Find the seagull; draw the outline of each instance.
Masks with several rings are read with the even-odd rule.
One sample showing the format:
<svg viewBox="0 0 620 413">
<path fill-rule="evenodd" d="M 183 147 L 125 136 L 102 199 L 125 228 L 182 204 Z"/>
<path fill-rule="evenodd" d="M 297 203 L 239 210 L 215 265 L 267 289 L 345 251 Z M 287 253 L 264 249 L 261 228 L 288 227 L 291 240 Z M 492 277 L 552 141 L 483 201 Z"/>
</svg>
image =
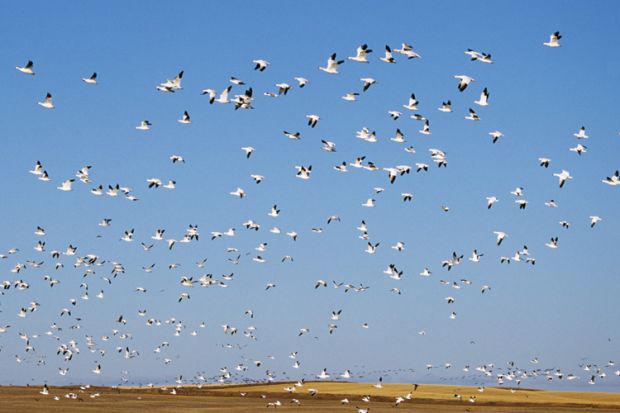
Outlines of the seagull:
<svg viewBox="0 0 620 413">
<path fill-rule="evenodd" d="M 543 45 L 553 48 L 561 47 L 560 46 L 559 41 L 562 37 L 559 31 L 557 31 L 550 35 L 549 42 L 544 42 Z"/>
<path fill-rule="evenodd" d="M 357 56 L 352 57 L 348 57 L 348 59 L 362 63 L 369 63 L 367 59 L 367 54 L 371 53 L 372 51 L 373 50 L 369 49 L 367 44 L 363 44 L 357 48 L 356 55 Z M 334 58 L 335 60 L 335 55 Z"/>
<path fill-rule="evenodd" d="M 181 119 L 177 120 L 177 122 L 184 124 L 190 124 L 191 122 L 189 113 L 186 111 L 185 110 Z"/>
<path fill-rule="evenodd" d="M 475 81 L 475 79 L 466 75 L 455 75 L 454 78 L 459 80 L 459 82 L 458 87 L 459 91 L 463 92 L 471 82 Z"/>
<path fill-rule="evenodd" d="M 480 106 L 488 106 L 488 102 L 489 94 L 488 89 L 485 87 L 481 93 L 479 100 L 475 101 L 474 103 L 478 104 Z"/>
<path fill-rule="evenodd" d="M 45 99 L 41 102 L 38 102 L 39 105 L 47 109 L 54 109 L 55 107 L 52 101 L 52 95 L 48 92 L 46 95 Z"/>
<path fill-rule="evenodd" d="M 35 75 L 33 68 L 33 63 L 30 59 L 24 66 L 16 66 L 16 69 L 24 74 Z"/>
<path fill-rule="evenodd" d="M 253 64 L 254 62 L 255 64 L 254 70 L 264 71 L 270 64 L 268 61 L 261 59 L 256 59 L 258 60 L 253 60 Z"/>
<path fill-rule="evenodd" d="M 391 48 L 387 45 L 385 47 L 385 55 L 382 57 L 380 57 L 380 60 L 385 62 L 388 63 L 396 63 L 396 62 L 392 54 L 392 52 Z"/>
<path fill-rule="evenodd" d="M 333 53 L 329 58 L 327 61 L 326 67 L 319 67 L 319 69 L 327 73 L 332 74 L 338 74 L 338 66 L 343 63 L 344 63 L 344 60 L 339 60 L 341 61 L 336 60 L 336 53 Z"/>
<path fill-rule="evenodd" d="M 150 121 L 146 120 L 142 120 L 144 121 L 141 121 L 140 125 L 135 127 L 138 130 L 149 130 L 151 125 L 152 125 Z"/>
<path fill-rule="evenodd" d="M 81 80 L 87 84 L 96 85 L 97 83 L 97 74 L 95 71 L 90 77 L 86 78 L 81 78 Z"/>
<path fill-rule="evenodd" d="M 572 177 L 568 171 L 564 170 L 563 170 L 559 173 L 554 173 L 553 176 L 555 176 L 559 178 L 559 187 L 562 188 L 567 180 L 572 179 Z"/>
<path fill-rule="evenodd" d="M 582 126 L 578 132 L 579 133 L 572 134 L 579 139 L 587 139 L 590 137 L 586 134 L 586 130 L 584 126 Z"/>
</svg>

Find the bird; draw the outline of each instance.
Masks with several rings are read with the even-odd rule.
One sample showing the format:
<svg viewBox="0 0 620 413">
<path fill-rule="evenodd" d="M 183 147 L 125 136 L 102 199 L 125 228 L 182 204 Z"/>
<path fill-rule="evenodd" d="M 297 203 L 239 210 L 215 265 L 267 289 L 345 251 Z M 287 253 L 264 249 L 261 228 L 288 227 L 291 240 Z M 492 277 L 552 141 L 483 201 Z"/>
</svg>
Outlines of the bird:
<svg viewBox="0 0 620 413">
<path fill-rule="evenodd" d="M 446 101 L 448 102 L 442 102 L 442 105 L 437 109 L 440 111 L 445 113 L 449 113 L 452 112 L 452 105 L 450 100 Z"/>
<path fill-rule="evenodd" d="M 609 176 L 602 180 L 602 182 L 608 185 L 612 186 L 616 186 L 620 185 L 620 171 L 616 170 L 613 174 Z"/>
<path fill-rule="evenodd" d="M 136 125 L 136 129 L 141 130 L 150 130 L 150 126 L 152 126 L 151 122 L 147 120 L 143 120 L 137 127 Z"/>
<path fill-rule="evenodd" d="M 306 79 L 302 77 L 294 77 L 294 81 L 295 79 L 298 83 L 299 88 L 303 88 L 304 87 L 309 83 L 308 79 Z"/>
<path fill-rule="evenodd" d="M 327 61 L 326 67 L 319 67 L 319 69 L 329 74 L 338 74 L 338 68 L 343 62 L 344 64 L 344 60 L 337 60 L 336 55 L 336 53 L 333 53 L 329 58 Z"/>
<path fill-rule="evenodd" d="M 603 221 L 601 220 L 603 219 L 598 216 L 594 215 L 589 217 L 590 219 L 590 227 L 593 228 L 598 222 Z"/>
<path fill-rule="evenodd" d="M 559 31 L 556 31 L 550 35 L 549 40 L 548 42 L 544 42 L 543 45 L 553 48 L 561 47 L 559 41 L 562 37 Z"/>
<path fill-rule="evenodd" d="M 366 92 L 370 87 L 376 83 L 376 80 L 372 78 L 361 78 L 360 80 L 364 83 L 363 88 L 363 92 Z"/>
<path fill-rule="evenodd" d="M 492 139 L 492 143 L 496 143 L 500 138 L 504 136 L 502 132 L 498 131 L 492 131 L 494 132 L 489 132 L 489 136 L 490 135 Z"/>
<path fill-rule="evenodd" d="M 188 112 L 186 111 L 184 111 L 184 112 L 181 119 L 178 119 L 177 122 L 183 124 L 190 124 L 191 122 L 190 116 Z"/>
<path fill-rule="evenodd" d="M 21 72 L 25 74 L 31 75 L 35 75 L 34 69 L 33 68 L 33 64 L 32 60 L 28 60 L 26 64 L 23 66 L 16 66 L 16 69 Z"/>
<path fill-rule="evenodd" d="M 249 159 L 252 154 L 253 154 L 255 150 L 254 148 L 250 146 L 245 146 L 247 147 L 242 147 L 241 149 L 245 154 L 247 159 Z"/>
<path fill-rule="evenodd" d="M 392 51 L 388 44 L 385 47 L 385 52 L 383 57 L 380 57 L 380 60 L 385 62 L 388 63 L 396 63 L 396 61 L 392 54 Z"/>
<path fill-rule="evenodd" d="M 495 231 L 493 232 L 496 236 L 496 242 L 497 246 L 499 246 L 507 236 L 507 234 L 503 232 L 499 231 Z"/>
<path fill-rule="evenodd" d="M 43 101 L 38 102 L 38 104 L 44 108 L 49 109 L 54 109 L 55 107 L 52 100 L 52 96 L 51 93 L 47 92 L 46 96 Z"/>
<path fill-rule="evenodd" d="M 476 80 L 475 79 L 469 76 L 465 75 L 455 75 L 454 78 L 459 80 L 459 82 L 457 86 L 459 91 L 462 92 L 467 88 L 469 84 Z"/>
<path fill-rule="evenodd" d="M 465 117 L 465 119 L 475 121 L 479 121 L 480 119 L 476 112 L 471 108 L 469 108 L 469 115 Z"/>
<path fill-rule="evenodd" d="M 559 181 L 559 187 L 562 188 L 566 182 L 566 181 L 571 179 L 573 178 L 568 171 L 564 170 L 563 170 L 559 173 L 555 173 L 552 175 L 558 177 Z"/>
<path fill-rule="evenodd" d="M 362 44 L 364 45 L 359 46 L 356 51 L 356 56 L 350 57 L 348 57 L 348 59 L 362 63 L 369 63 L 368 58 L 367 60 L 367 55 L 372 52 L 372 49 L 369 49 L 367 44 Z M 334 58 L 335 60 L 335 55 Z"/>
<path fill-rule="evenodd" d="M 584 126 L 582 126 L 578 132 L 579 133 L 572 134 L 578 139 L 587 139 L 590 137 L 586 134 L 586 130 Z"/>
<path fill-rule="evenodd" d="M 543 157 L 540 157 L 539 159 L 538 157 L 539 165 L 542 167 L 548 168 L 550 164 L 551 160 L 551 159 Z"/>
<path fill-rule="evenodd" d="M 255 59 L 257 60 L 253 60 L 253 62 L 255 65 L 254 70 L 259 70 L 257 71 L 263 72 L 270 64 L 269 62 L 263 59 Z"/>
<path fill-rule="evenodd" d="M 479 100 L 473 102 L 480 106 L 488 106 L 488 102 L 489 94 L 488 89 L 485 87 L 481 93 Z"/>
<path fill-rule="evenodd" d="M 58 189 L 65 192 L 72 191 L 72 185 L 75 180 L 73 179 L 70 179 L 66 180 L 59 186 L 56 188 Z"/>
<path fill-rule="evenodd" d="M 578 144 L 574 147 L 569 148 L 569 151 L 577 153 L 579 155 L 581 155 L 583 153 L 587 152 L 587 148 L 586 146 L 581 144 Z"/>
<path fill-rule="evenodd" d="M 318 115 L 314 114 L 309 114 L 311 115 L 306 115 L 306 117 L 308 120 L 308 126 L 310 126 L 312 128 L 316 127 L 317 124 L 320 119 L 320 118 Z"/>
<path fill-rule="evenodd" d="M 86 77 L 80 79 L 87 84 L 92 85 L 96 85 L 97 83 L 97 74 L 98 73 L 94 72 L 90 75 L 92 76 Z"/>
</svg>

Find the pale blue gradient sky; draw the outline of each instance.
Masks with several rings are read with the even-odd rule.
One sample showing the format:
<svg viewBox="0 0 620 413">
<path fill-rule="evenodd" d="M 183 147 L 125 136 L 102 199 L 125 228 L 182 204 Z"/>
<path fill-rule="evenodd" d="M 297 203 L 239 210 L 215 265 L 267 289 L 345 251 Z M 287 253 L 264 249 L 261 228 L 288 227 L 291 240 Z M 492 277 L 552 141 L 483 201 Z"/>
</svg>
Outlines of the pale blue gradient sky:
<svg viewBox="0 0 620 413">
<path fill-rule="evenodd" d="M 118 382 L 123 370 L 155 381 L 205 371 L 209 377 L 248 358 L 264 360 L 262 368 L 250 368 L 248 376 L 262 378 L 266 369 L 296 377 L 326 368 L 336 374 L 348 367 L 356 373 L 385 368 L 414 368 L 415 375 L 402 380 L 423 380 L 425 364 L 453 363 L 452 370 L 431 370 L 432 379 L 460 376 L 463 364 L 515 362 L 530 370 L 532 357 L 540 357 L 540 368 L 558 368 L 579 375 L 584 386 L 590 375 L 577 365 L 585 361 L 601 365 L 618 357 L 619 324 L 617 252 L 620 192 L 600 181 L 620 167 L 617 105 L 620 59 L 613 46 L 620 35 L 616 21 L 620 6 L 614 1 L 549 3 L 472 1 L 457 7 L 451 2 L 144 2 L 110 3 L 36 2 L 4 4 L 0 20 L 4 41 L 0 69 L 3 85 L 0 164 L 4 189 L 0 204 L 0 252 L 16 246 L 21 251 L 0 262 L 2 280 L 25 279 L 32 285 L 28 291 L 9 290 L 0 299 L 0 324 L 13 326 L 0 337 L 1 383 L 88 381 Z M 77 305 L 73 314 L 82 318 L 80 330 L 70 330 L 71 320 L 57 316 L 70 297 L 79 297 L 82 272 L 71 268 L 72 257 L 62 257 L 66 269 L 54 271 L 51 256 L 33 251 L 36 225 L 46 228 L 47 251 L 78 245 L 78 255 L 92 254 L 123 263 L 128 272 L 108 287 L 100 278 L 109 275 L 109 264 L 87 278 L 92 298 Z M 234 111 L 231 106 L 209 105 L 202 88 L 225 89 L 231 75 L 245 80 L 255 91 L 254 111 Z M 422 162 L 432 164 L 429 173 L 405 175 L 390 186 L 384 173 L 354 170 L 340 175 L 331 167 L 363 155 L 381 167 Z M 206 270 L 216 276 L 235 271 L 229 289 L 194 287 L 189 301 L 177 304 L 180 276 L 202 274 L 193 262 L 208 256 Z M 146 254 L 140 246 L 159 227 L 178 240 L 189 223 L 200 225 L 201 241 L 168 251 L 162 243 Z M 336 77 L 318 71 L 332 51 L 345 59 L 363 42 L 375 50 L 368 65 L 347 61 Z M 432 136 L 418 135 L 421 124 L 404 116 L 394 123 L 386 111 L 400 108 L 413 91 L 421 102 L 419 111 L 431 120 Z M 386 43 L 396 47 L 410 42 L 423 59 L 388 65 L 378 60 Z M 118 182 L 132 187 L 140 202 L 91 196 L 89 188 Z M 256 264 L 246 255 L 237 267 L 227 262 L 226 246 L 237 246 L 244 255 L 262 241 L 269 243 L 265 265 Z M 55 353 L 56 345 L 73 339 L 79 341 L 81 353 L 70 364 L 70 374 L 61 378 L 56 370 L 66 365 Z M 42 335 L 55 320 L 63 327 L 58 343 L 49 337 L 34 338 L 35 354 L 25 354 L 17 332 Z M 187 327 L 181 337 L 173 337 L 173 326 L 147 328 L 136 310 L 148 308 L 147 317 L 182 320 Z M 372 286 L 364 294 L 311 288 L 319 278 Z M 76 183 L 74 192 L 62 193 L 54 188 L 84 165 L 92 165 L 92 184 Z M 261 95 L 280 82 L 294 83 L 293 76 L 308 77 L 310 84 L 275 100 Z M 440 265 L 455 250 L 467 257 L 475 247 L 485 254 L 479 265 L 466 261 L 448 273 Z M 355 228 L 363 218 L 368 222 L 372 241 L 382 243 L 376 255 L 367 255 Z M 183 90 L 173 94 L 156 93 L 154 86 L 184 69 Z M 124 313 L 134 339 L 101 341 Z M 512 255 L 526 243 L 537 263 L 500 265 L 499 256 Z M 567 150 L 578 142 L 572 135 L 584 124 L 589 132 L 588 152 L 580 157 Z M 221 333 L 224 322 L 240 328 L 256 325 L 258 341 Z M 361 90 L 360 77 L 375 77 L 378 83 L 353 103 L 339 99 L 344 93 Z M 176 191 L 146 190 L 146 178 L 176 179 Z M 463 53 L 468 48 L 491 52 L 494 65 L 470 62 Z M 450 166 L 437 170 L 428 156 L 428 147 L 446 150 Z M 406 154 L 402 145 L 388 140 L 399 126 L 418 153 Z M 40 159 L 53 180 L 44 184 L 27 172 Z M 46 260 L 44 268 L 9 273 L 15 262 Z M 371 145 L 354 137 L 364 125 L 377 132 L 380 142 Z M 519 212 L 509 191 L 524 186 L 528 209 Z M 401 282 L 388 279 L 381 271 L 391 262 L 406 273 Z M 334 335 L 327 334 L 330 311 L 343 308 L 343 316 Z M 454 75 L 469 74 L 477 80 L 463 93 L 458 92 Z M 560 190 L 552 173 L 567 168 L 575 178 Z M 556 30 L 562 31 L 562 48 L 552 50 L 541 45 Z M 300 233 L 298 242 L 266 231 L 273 225 Z M 314 165 L 311 180 L 296 180 L 294 165 Z M 209 232 L 237 228 L 236 238 L 209 241 Z M 473 285 L 456 292 L 438 281 L 472 279 Z M 107 354 L 103 357 L 86 349 L 84 335 L 92 335 Z M 116 345 L 140 350 L 140 357 L 128 361 L 114 351 Z M 484 86 L 491 90 L 490 106 L 482 109 L 473 104 Z M 34 299 L 42 308 L 21 320 L 15 313 Z M 49 90 L 58 108 L 48 112 L 36 104 Z M 37 75 L 28 77 L 13 69 L 32 58 Z M 264 73 L 253 71 L 252 59 L 265 58 L 272 63 Z M 246 231 L 240 224 L 251 217 L 263 225 L 258 233 Z M 295 372 L 286 354 L 298 350 L 303 369 Z M 135 227 L 136 241 L 130 245 L 119 241 L 124 230 Z M 322 119 L 314 130 L 305 125 L 305 114 L 318 113 Z M 97 71 L 100 84 L 91 88 L 78 79 Z M 320 138 L 337 142 L 338 153 L 321 151 Z M 475 123 L 464 120 L 468 107 L 475 107 L 483 121 Z M 494 246 L 494 229 L 510 234 L 501 247 Z M 450 98 L 455 112 L 443 115 L 435 109 Z M 227 195 L 239 185 L 249 194 L 243 201 Z M 287 141 L 281 130 L 301 131 L 301 141 Z M 46 273 L 62 280 L 52 291 L 42 279 Z M 154 123 L 147 134 L 134 129 L 142 118 Z M 183 155 L 188 163 L 173 166 L 167 158 L 174 153 Z M 192 115 L 192 126 L 176 123 L 185 109 Z M 506 137 L 491 145 L 488 132 L 499 129 Z M 501 201 L 488 212 L 484 200 L 496 194 Z M 544 246 L 552 235 L 561 238 L 557 251 Z M 159 356 L 151 351 L 163 340 L 172 345 Z M 283 211 L 276 220 L 266 215 L 275 202 Z M 553 158 L 549 170 L 538 167 L 538 156 Z M 100 378 L 89 373 L 97 360 L 105 367 Z M 239 148 L 249 145 L 258 149 L 248 161 Z M 369 196 L 378 199 L 374 210 L 360 207 Z M 590 230 L 589 215 L 600 215 L 604 221 Z M 403 240 L 407 249 L 399 254 L 388 246 Z M 267 176 L 259 186 L 249 179 L 252 172 Z M 401 191 L 415 194 L 412 204 L 401 202 Z M 196 338 L 189 335 L 204 320 L 208 326 Z M 96 226 L 102 217 L 113 218 L 110 229 Z M 146 275 L 140 267 L 157 262 L 155 273 Z M 434 273 L 428 280 L 417 275 L 427 265 Z M 617 389 L 620 380 L 614 376 L 601 382 Z M 343 222 L 326 225 L 325 219 L 337 213 Z M 549 210 L 543 203 L 554 198 L 561 207 Z M 557 225 L 561 218 L 573 222 L 569 231 Z M 241 344 L 242 350 L 221 349 L 225 343 Z M 183 264 L 178 271 L 165 269 L 171 261 Z M 296 337 L 300 327 L 310 327 L 310 335 Z M 138 286 L 149 287 L 146 296 L 132 292 Z M 252 321 L 242 314 L 248 307 L 257 314 Z M 279 263 L 286 253 L 295 257 L 294 263 Z M 373 195 L 372 187 L 386 186 L 386 193 Z M 493 287 L 484 297 L 479 292 L 483 283 Z M 448 294 L 458 299 L 451 307 L 443 301 Z M 268 281 L 278 284 L 274 290 L 263 291 Z M 318 225 L 326 230 L 320 235 L 309 230 Z M 389 291 L 395 285 L 403 291 L 399 297 Z M 105 300 L 93 297 L 103 287 Z M 447 318 L 454 309 L 459 319 Z M 165 356 L 175 361 L 164 367 Z"/>
</svg>

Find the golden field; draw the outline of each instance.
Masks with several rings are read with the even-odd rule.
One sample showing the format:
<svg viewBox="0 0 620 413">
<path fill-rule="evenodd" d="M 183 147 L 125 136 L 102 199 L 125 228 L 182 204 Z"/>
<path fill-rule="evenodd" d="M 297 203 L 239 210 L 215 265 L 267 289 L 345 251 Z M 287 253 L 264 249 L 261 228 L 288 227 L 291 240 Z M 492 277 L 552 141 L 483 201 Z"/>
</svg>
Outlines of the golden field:
<svg viewBox="0 0 620 413">
<path fill-rule="evenodd" d="M 464 386 L 420 385 L 414 392 L 411 384 L 385 384 L 382 389 L 366 383 L 326 382 L 307 382 L 290 394 L 285 388 L 294 387 L 292 383 L 284 383 L 245 385 L 210 385 L 199 388 L 195 386 L 142 388 L 138 387 L 92 387 L 82 390 L 78 386 L 50 387 L 49 395 L 40 394 L 42 387 L 36 386 L 26 387 L 0 386 L 0 412 L 198 412 L 251 412 L 276 410 L 286 412 L 356 412 L 358 408 L 369 409 L 369 413 L 394 411 L 417 412 L 524 412 L 528 411 L 567 412 L 588 410 L 598 412 L 620 412 L 620 393 L 567 392 L 501 388 L 486 388 L 481 393 L 477 387 Z M 408 395 L 412 391 L 412 397 L 395 407 L 395 397 Z M 282 405 L 272 408 L 267 405 L 279 401 Z M 340 403 L 345 397 L 351 402 L 347 406 Z M 370 402 L 361 401 L 363 396 L 370 396 Z M 316 390 L 314 397 L 308 393 L 310 389 Z M 300 404 L 292 403 L 291 399 L 297 399 Z M 470 398 L 475 396 L 475 401 L 471 403 Z M 64 396 L 72 393 L 74 398 Z M 174 388 L 177 394 L 171 394 Z"/>
</svg>

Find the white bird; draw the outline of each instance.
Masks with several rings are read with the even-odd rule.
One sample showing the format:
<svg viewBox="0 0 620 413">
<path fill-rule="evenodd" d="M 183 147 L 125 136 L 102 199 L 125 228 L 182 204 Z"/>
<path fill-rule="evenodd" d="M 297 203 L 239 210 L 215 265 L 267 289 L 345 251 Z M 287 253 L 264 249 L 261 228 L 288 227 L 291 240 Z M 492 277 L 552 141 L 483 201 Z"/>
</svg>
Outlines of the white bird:
<svg viewBox="0 0 620 413">
<path fill-rule="evenodd" d="M 364 83 L 363 88 L 363 92 L 366 92 L 369 88 L 371 86 L 375 84 L 376 82 L 376 80 L 372 78 L 361 78 L 360 80 Z"/>
<path fill-rule="evenodd" d="M 359 96 L 359 93 L 355 92 L 351 92 L 347 93 L 343 96 L 342 97 L 343 100 L 350 101 L 355 101 L 357 100 L 357 96 Z"/>
<path fill-rule="evenodd" d="M 581 144 L 578 144 L 574 147 L 569 148 L 569 151 L 577 153 L 579 155 L 581 155 L 583 153 L 587 152 L 587 148 L 586 146 Z"/>
<path fill-rule="evenodd" d="M 184 111 L 184 112 L 181 119 L 178 119 L 177 122 L 183 124 L 190 124 L 191 122 L 190 116 L 188 112 L 189 111 Z"/>
<path fill-rule="evenodd" d="M 380 60 L 385 62 L 388 63 L 396 63 L 395 58 L 393 57 L 391 48 L 387 45 L 385 47 L 385 53 L 383 57 L 380 57 Z"/>
<path fill-rule="evenodd" d="M 616 186 L 620 185 L 620 171 L 616 170 L 611 176 L 609 176 L 602 180 L 602 182 L 608 185 L 612 186 Z"/>
<path fill-rule="evenodd" d="M 52 95 L 48 92 L 46 95 L 46 96 L 43 101 L 37 103 L 41 106 L 47 109 L 54 109 L 55 107 L 52 101 Z"/>
<path fill-rule="evenodd" d="M 578 133 L 573 134 L 576 138 L 581 139 L 587 139 L 590 137 L 586 134 L 586 130 L 584 126 L 582 126 L 578 132 Z"/>
<path fill-rule="evenodd" d="M 149 130 L 152 125 L 150 121 L 146 120 L 144 120 L 135 128 L 138 130 Z"/>
<path fill-rule="evenodd" d="M 336 145 L 334 142 L 323 140 L 321 140 L 322 146 L 321 148 L 326 151 L 329 152 L 336 152 Z"/>
<path fill-rule="evenodd" d="M 306 79 L 302 77 L 294 77 L 294 81 L 295 79 L 298 83 L 298 85 L 301 89 L 302 88 L 307 84 L 309 83 L 308 79 Z"/>
<path fill-rule="evenodd" d="M 253 60 L 253 62 L 255 65 L 254 70 L 264 71 L 270 64 L 269 62 L 263 59 L 256 59 L 258 60 Z"/>
<path fill-rule="evenodd" d="M 488 106 L 488 102 L 489 94 L 488 89 L 485 87 L 481 93 L 479 100 L 473 102 L 481 106 Z"/>
<path fill-rule="evenodd" d="M 424 135 L 431 135 L 430 126 L 429 120 L 426 120 L 424 124 L 422 129 L 418 131 L 420 133 Z"/>
<path fill-rule="evenodd" d="M 442 105 L 437 109 L 440 111 L 445 113 L 449 113 L 452 112 L 451 101 L 449 100 L 446 102 L 442 102 Z"/>
<path fill-rule="evenodd" d="M 328 373 L 326 368 L 325 368 L 317 375 L 316 376 L 317 378 L 323 380 L 327 379 L 330 377 L 329 373 Z"/>
<path fill-rule="evenodd" d="M 551 159 L 543 157 L 540 157 L 539 159 L 538 157 L 539 165 L 542 167 L 548 168 L 549 165 L 551 161 Z"/>
<path fill-rule="evenodd" d="M 356 51 L 356 56 L 352 57 L 348 57 L 348 59 L 362 63 L 369 63 L 367 57 L 368 54 L 372 52 L 372 49 L 369 49 L 367 44 L 362 44 L 364 45 L 359 46 Z M 335 55 L 334 58 L 335 60 Z"/>
<path fill-rule="evenodd" d="M 459 80 L 458 89 L 462 92 L 467 88 L 469 84 L 476 80 L 475 79 L 469 76 L 465 75 L 455 75 L 454 78 Z"/>
<path fill-rule="evenodd" d="M 76 179 L 69 179 L 62 182 L 61 186 L 58 186 L 57 189 L 67 192 L 68 191 L 72 191 L 72 185 L 75 180 Z"/>
<path fill-rule="evenodd" d="M 369 198 L 366 202 L 361 205 L 364 207 L 371 208 L 375 206 L 375 199 Z"/>
<path fill-rule="evenodd" d="M 549 242 L 545 244 L 548 247 L 554 249 L 556 249 L 558 245 L 558 237 L 552 237 Z"/>
<path fill-rule="evenodd" d="M 230 192 L 230 195 L 236 196 L 240 198 L 241 200 L 245 195 L 245 191 L 241 188 L 237 187 L 236 191 Z"/>
<path fill-rule="evenodd" d="M 399 53 L 403 55 L 407 56 L 408 59 L 421 58 L 421 56 L 417 53 L 413 51 L 413 47 L 409 44 L 403 42 L 400 49 L 394 49 L 394 53 Z"/>
<path fill-rule="evenodd" d="M 504 136 L 502 132 L 498 131 L 492 131 L 494 132 L 489 132 L 489 136 L 490 135 L 492 139 L 492 143 L 496 143 L 498 140 Z"/>
<path fill-rule="evenodd" d="M 593 228 L 598 222 L 603 221 L 601 220 L 603 219 L 598 216 L 590 216 L 590 227 Z"/>
<path fill-rule="evenodd" d="M 563 170 L 559 173 L 555 173 L 552 175 L 558 177 L 559 181 L 559 187 L 562 188 L 567 180 L 572 179 L 572 177 L 568 171 L 564 170 Z"/>
<path fill-rule="evenodd" d="M 475 121 L 479 121 L 480 119 L 476 112 L 471 108 L 469 108 L 469 115 L 466 116 L 465 119 Z"/>
<path fill-rule="evenodd" d="M 311 115 L 306 115 L 306 117 L 308 120 L 308 126 L 311 126 L 309 127 L 314 128 L 317 124 L 320 119 L 320 118 L 318 115 L 314 114 L 309 114 Z"/>
<path fill-rule="evenodd" d="M 250 146 L 246 146 L 248 147 L 242 147 L 241 149 L 245 154 L 247 159 L 249 159 L 251 155 L 252 155 L 255 150 L 256 149 Z"/>
<path fill-rule="evenodd" d="M 493 232 L 496 236 L 496 243 L 498 246 L 501 245 L 502 241 L 507 237 L 507 234 L 503 232 L 499 231 L 495 231 Z"/>
<path fill-rule="evenodd" d="M 562 37 L 559 31 L 557 31 L 551 34 L 548 42 L 544 42 L 543 45 L 553 48 L 561 47 L 560 46 L 559 41 Z"/>
<path fill-rule="evenodd" d="M 402 105 L 403 108 L 413 111 L 418 110 L 417 105 L 419 102 L 416 98 L 415 94 L 413 93 L 412 93 L 409 98 L 409 100 L 407 104 L 406 105 Z"/>
<path fill-rule="evenodd" d="M 16 66 L 16 69 L 21 72 L 25 74 L 33 75 L 35 74 L 33 68 L 33 63 L 30 59 L 24 66 Z"/>
<path fill-rule="evenodd" d="M 312 170 L 312 166 L 311 165 L 307 167 L 303 166 L 294 166 L 297 170 L 296 177 L 301 179 L 306 180 L 310 179 L 310 174 Z"/>
<path fill-rule="evenodd" d="M 169 79 L 164 82 L 159 84 L 156 88 L 156 90 L 169 93 L 170 92 L 174 92 L 177 90 L 183 89 L 181 85 L 184 71 L 180 71 L 174 79 Z"/>
<path fill-rule="evenodd" d="M 327 73 L 332 74 L 338 74 L 338 66 L 343 63 L 344 63 L 344 60 L 340 60 L 338 61 L 336 57 L 336 53 L 334 53 L 328 58 L 327 62 L 326 67 L 319 67 L 319 69 Z"/>
<path fill-rule="evenodd" d="M 96 85 L 97 83 L 97 74 L 95 71 L 90 77 L 86 78 L 81 78 L 81 80 L 87 84 Z"/>
</svg>

